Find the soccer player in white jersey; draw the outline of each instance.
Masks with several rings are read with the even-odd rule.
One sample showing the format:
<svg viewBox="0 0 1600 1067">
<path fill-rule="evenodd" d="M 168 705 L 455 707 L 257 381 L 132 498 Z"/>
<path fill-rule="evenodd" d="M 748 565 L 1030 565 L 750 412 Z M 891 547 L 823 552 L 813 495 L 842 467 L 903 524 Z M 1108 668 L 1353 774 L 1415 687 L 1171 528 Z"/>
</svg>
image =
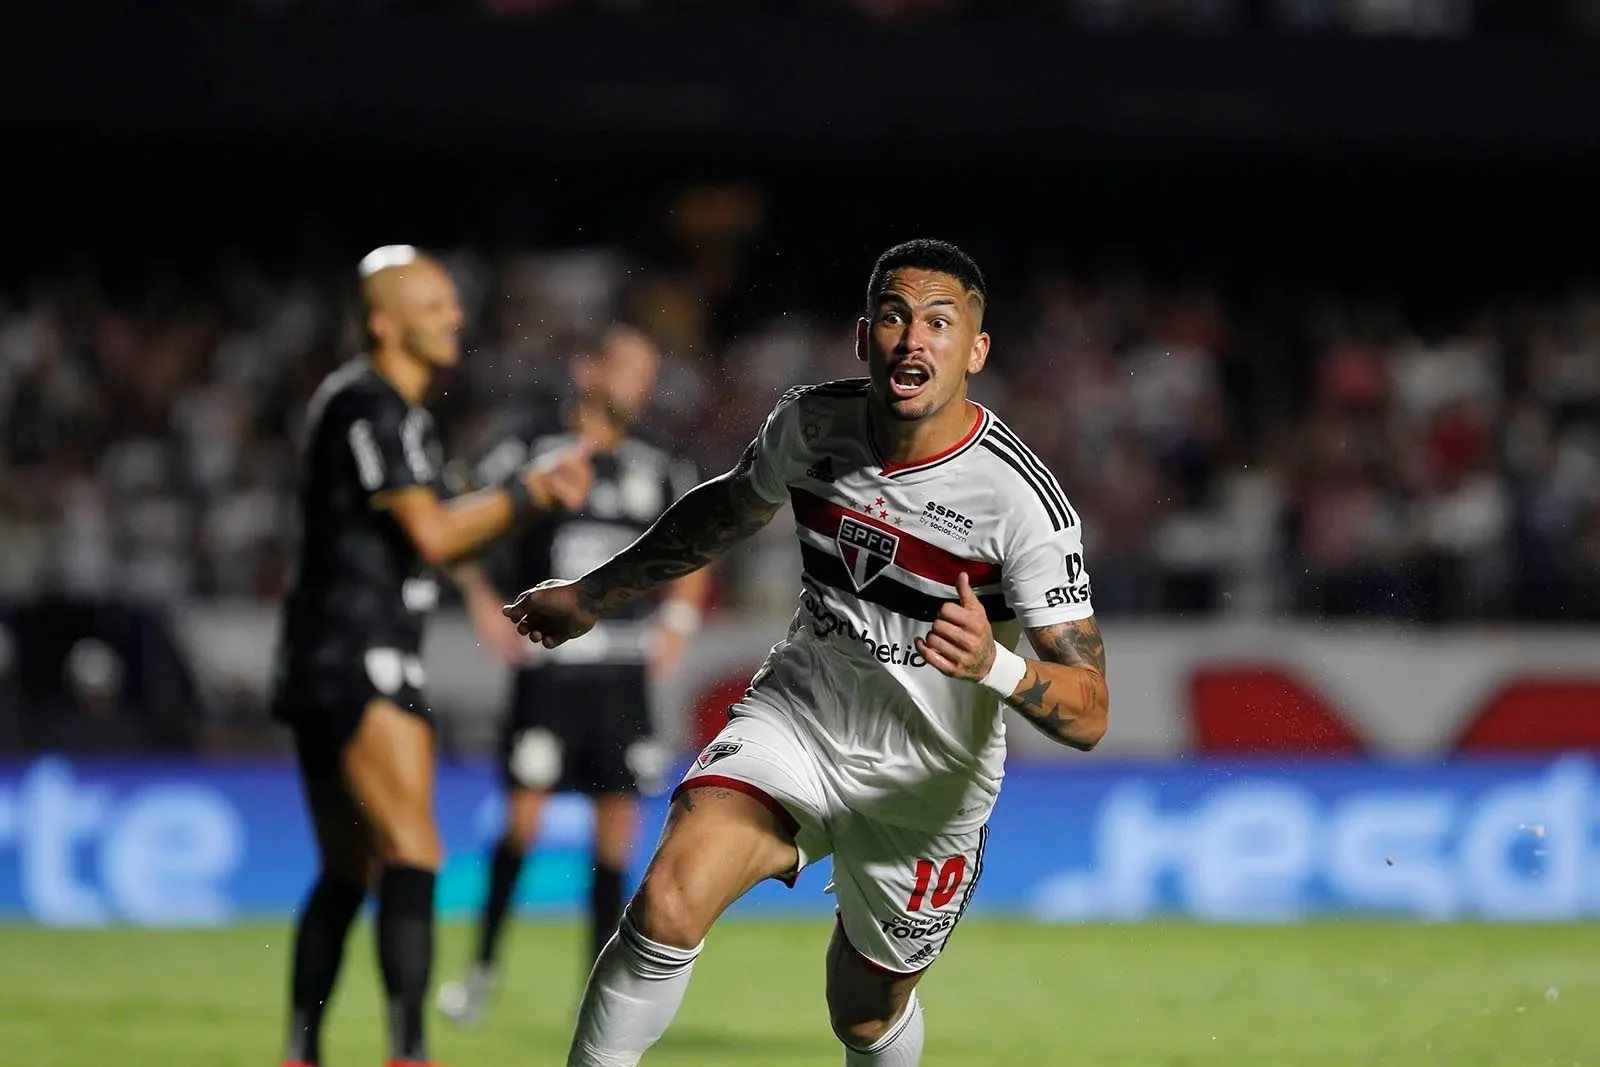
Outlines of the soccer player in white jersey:
<svg viewBox="0 0 1600 1067">
<path fill-rule="evenodd" d="M 765 878 L 792 881 L 801 868 L 831 854 L 838 919 L 827 955 L 826 1003 L 848 1067 L 909 1067 L 920 1061 L 925 1025 L 914 990 L 964 912 L 982 871 L 986 821 L 1003 778 L 1006 705 L 1061 744 L 1088 751 L 1106 730 L 1109 700 L 1102 642 L 1093 616 L 1078 517 L 1047 468 L 996 416 L 967 398 L 967 378 L 984 367 L 991 343 L 981 327 L 987 291 L 976 264 L 947 242 L 920 240 L 893 247 L 874 266 L 856 344 L 868 377 L 792 389 L 778 403 L 735 469 L 688 492 L 630 547 L 576 581 L 543 583 L 505 610 L 529 638 L 550 648 L 585 633 L 601 616 L 704 565 L 767 523 L 786 500 L 792 504 L 804 562 L 798 611 L 785 639 L 775 645 L 721 734 L 702 751 L 676 791 L 661 840 L 619 928 L 589 975 L 568 1067 L 629 1067 L 659 1039 L 677 1011 L 708 929 L 729 905 Z M 1025 631 L 1036 659 L 1012 651 Z"/>
</svg>

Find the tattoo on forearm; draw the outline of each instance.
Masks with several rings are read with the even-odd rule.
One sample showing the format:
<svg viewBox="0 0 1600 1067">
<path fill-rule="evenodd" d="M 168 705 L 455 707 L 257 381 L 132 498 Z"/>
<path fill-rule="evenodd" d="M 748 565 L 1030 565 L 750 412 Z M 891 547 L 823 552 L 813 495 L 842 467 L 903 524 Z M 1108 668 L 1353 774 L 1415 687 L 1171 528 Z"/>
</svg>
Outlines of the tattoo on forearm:
<svg viewBox="0 0 1600 1067">
<path fill-rule="evenodd" d="M 1035 636 L 1047 639 L 1047 649 L 1043 650 L 1051 661 L 1064 664 L 1092 666 L 1103 675 L 1106 669 L 1104 644 L 1095 619 L 1091 617 L 1084 620 L 1051 627 L 1035 632 Z"/>
<path fill-rule="evenodd" d="M 672 505 L 637 541 L 595 571 L 577 589 L 584 609 L 603 615 L 641 595 L 697 571 L 766 525 L 779 508 L 758 496 L 738 471 L 698 486 Z"/>
<path fill-rule="evenodd" d="M 1024 677 L 1022 688 L 1009 699 L 1008 703 L 1022 713 L 1032 724 L 1048 733 L 1058 733 L 1075 721 L 1075 716 L 1069 713 L 1059 699 L 1050 698 L 1051 681 L 1043 677 L 1037 668 L 1030 667 Z"/>
<path fill-rule="evenodd" d="M 1030 666 L 1019 688 L 1007 702 L 1026 717 L 1032 725 L 1051 736 L 1069 740 L 1072 725 L 1104 701 L 1105 656 L 1104 645 L 1095 620 L 1091 618 L 1032 631 L 1030 635 L 1041 658 L 1055 664 L 1093 668 L 1073 673 L 1072 694 L 1063 691 L 1059 680 L 1048 679 L 1038 666 Z"/>
</svg>

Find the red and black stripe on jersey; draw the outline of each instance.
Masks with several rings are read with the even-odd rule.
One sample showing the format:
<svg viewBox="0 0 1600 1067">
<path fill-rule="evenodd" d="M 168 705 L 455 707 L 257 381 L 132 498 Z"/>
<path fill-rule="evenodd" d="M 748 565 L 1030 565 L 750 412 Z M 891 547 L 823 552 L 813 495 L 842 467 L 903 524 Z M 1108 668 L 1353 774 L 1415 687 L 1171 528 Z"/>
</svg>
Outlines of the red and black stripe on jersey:
<svg viewBox="0 0 1600 1067">
<path fill-rule="evenodd" d="M 949 590 L 943 597 L 896 579 L 889 571 L 881 572 L 858 590 L 842 557 L 802 539 L 800 543 L 804 574 L 821 584 L 907 617 L 931 623 L 944 604 L 954 601 L 957 576 L 964 571 L 974 590 L 998 587 L 1002 570 L 997 564 L 963 558 L 905 530 L 802 489 L 791 487 L 790 496 L 797 525 L 833 542 L 846 518 L 893 536 L 898 542 L 892 566 Z M 1010 621 L 1016 617 L 1001 591 L 978 593 L 990 622 Z"/>
</svg>

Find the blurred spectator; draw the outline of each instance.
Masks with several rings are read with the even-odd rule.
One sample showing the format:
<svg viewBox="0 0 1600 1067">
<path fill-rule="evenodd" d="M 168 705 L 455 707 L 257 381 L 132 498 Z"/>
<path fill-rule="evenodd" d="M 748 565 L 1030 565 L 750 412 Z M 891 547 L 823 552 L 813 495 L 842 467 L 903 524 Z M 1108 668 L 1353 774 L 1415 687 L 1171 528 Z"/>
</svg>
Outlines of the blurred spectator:
<svg viewBox="0 0 1600 1067">
<path fill-rule="evenodd" d="M 1396 308 L 1324 294 L 1276 306 L 1271 323 L 1242 312 L 1205 283 L 1160 284 L 1133 271 L 1081 276 L 1050 268 L 998 287 L 991 325 L 999 343 L 973 389 L 1045 457 L 1084 516 L 1099 609 L 1106 614 L 1312 611 L 1417 620 L 1586 617 L 1600 571 L 1600 292 L 1474 309 L 1421 330 Z M 199 282 L 158 274 L 138 292 L 110 294 L 87 270 L 36 281 L 0 308 L 0 593 L 14 600 L 49 594 L 163 604 L 190 598 L 274 599 L 293 555 L 293 450 L 305 401 L 323 373 L 358 345 L 358 330 L 343 303 L 345 265 L 307 262 L 298 273 L 276 277 L 232 260 Z M 775 397 L 792 383 L 856 374 L 850 316 L 811 306 L 786 289 L 750 285 L 745 254 L 767 222 L 761 193 L 735 185 L 691 188 L 669 202 L 663 239 L 652 254 L 623 245 L 450 255 L 471 319 L 468 357 L 442 386 L 436 407 L 449 443 L 458 450 L 503 406 L 519 404 L 535 387 L 562 387 L 568 348 L 591 324 L 621 315 L 643 322 L 666 346 L 660 401 L 649 423 L 712 472 L 732 462 Z M 724 582 L 723 601 L 771 608 L 791 598 L 781 523 Z"/>
</svg>

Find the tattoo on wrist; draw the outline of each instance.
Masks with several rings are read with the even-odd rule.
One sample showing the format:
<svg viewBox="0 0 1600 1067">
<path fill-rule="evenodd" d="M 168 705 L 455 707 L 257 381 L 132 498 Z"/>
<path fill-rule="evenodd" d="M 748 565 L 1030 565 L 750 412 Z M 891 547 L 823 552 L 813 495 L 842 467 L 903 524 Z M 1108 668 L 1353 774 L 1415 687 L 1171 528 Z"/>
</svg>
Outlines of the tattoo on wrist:
<svg viewBox="0 0 1600 1067">
<path fill-rule="evenodd" d="M 1037 726 L 1049 732 L 1057 732 L 1074 722 L 1074 716 L 1069 715 L 1059 700 L 1050 698 L 1052 682 L 1044 677 L 1036 667 L 1030 667 L 1019 689 L 1008 702 Z"/>
<path fill-rule="evenodd" d="M 1088 619 L 1032 631 L 1031 636 L 1042 659 L 1061 665 L 1091 668 L 1074 672 L 1070 682 L 1051 681 L 1037 665 L 1030 665 L 1022 683 L 1007 703 L 1023 714 L 1036 727 L 1052 735 L 1061 736 L 1074 724 L 1085 710 L 1092 709 L 1103 699 L 1099 692 L 1105 673 L 1104 644 L 1093 617 Z"/>
</svg>

